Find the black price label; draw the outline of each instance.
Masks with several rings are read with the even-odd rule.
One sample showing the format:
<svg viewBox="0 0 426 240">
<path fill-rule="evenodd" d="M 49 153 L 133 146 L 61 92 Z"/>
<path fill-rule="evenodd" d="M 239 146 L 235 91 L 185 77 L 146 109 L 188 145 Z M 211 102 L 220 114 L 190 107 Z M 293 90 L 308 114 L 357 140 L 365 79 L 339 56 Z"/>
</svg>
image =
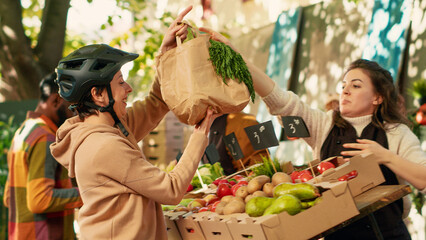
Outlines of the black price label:
<svg viewBox="0 0 426 240">
<path fill-rule="evenodd" d="M 251 126 L 244 128 L 245 131 L 254 149 L 257 150 L 265 149 L 269 147 L 278 146 L 279 144 L 278 140 L 275 134 L 273 126 L 272 121 L 268 121 L 257 125 Z"/>
<path fill-rule="evenodd" d="M 288 137 L 300 137 L 298 138 L 310 137 L 309 130 L 308 130 L 304 121 L 301 117 L 297 116 L 282 116 L 282 121 L 285 133 Z"/>
<path fill-rule="evenodd" d="M 220 156 L 218 150 L 217 150 L 215 145 L 213 143 L 208 145 L 205 151 L 205 155 L 207 158 L 210 164 L 213 164 L 219 161 L 220 160 Z"/>
<path fill-rule="evenodd" d="M 232 133 L 228 135 L 223 137 L 224 142 L 226 146 L 234 160 L 238 160 L 243 158 L 244 156 L 240 146 L 237 139 L 235 135 L 235 133 Z"/>
</svg>

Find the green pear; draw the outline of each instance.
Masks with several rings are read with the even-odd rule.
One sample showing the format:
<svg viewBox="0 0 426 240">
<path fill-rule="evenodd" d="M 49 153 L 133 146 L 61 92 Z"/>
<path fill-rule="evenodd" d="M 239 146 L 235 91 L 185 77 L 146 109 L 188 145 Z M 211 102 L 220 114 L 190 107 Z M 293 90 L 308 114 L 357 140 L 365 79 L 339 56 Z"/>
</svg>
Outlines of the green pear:
<svg viewBox="0 0 426 240">
<path fill-rule="evenodd" d="M 284 194 L 276 199 L 264 212 L 263 215 L 269 215 L 281 213 L 281 212 L 285 211 L 290 215 L 294 215 L 300 212 L 302 208 L 300 200 L 296 197 L 290 194 Z"/>
<path fill-rule="evenodd" d="M 261 196 L 256 196 L 252 198 L 246 203 L 245 210 L 245 211 L 249 216 L 254 217 L 262 216 L 266 208 L 267 208 L 276 200 L 273 198 Z"/>
<path fill-rule="evenodd" d="M 302 202 L 301 203 L 303 209 L 306 209 L 316 205 L 320 202 L 321 202 L 322 198 L 323 197 L 318 197 L 315 199 L 310 201 Z"/>
<path fill-rule="evenodd" d="M 274 188 L 274 192 L 273 194 L 274 198 L 280 197 L 281 196 L 285 194 L 290 194 L 296 197 L 300 200 L 304 200 L 313 199 L 319 196 L 320 196 L 318 188 L 316 186 L 306 183 L 281 183 Z"/>
</svg>

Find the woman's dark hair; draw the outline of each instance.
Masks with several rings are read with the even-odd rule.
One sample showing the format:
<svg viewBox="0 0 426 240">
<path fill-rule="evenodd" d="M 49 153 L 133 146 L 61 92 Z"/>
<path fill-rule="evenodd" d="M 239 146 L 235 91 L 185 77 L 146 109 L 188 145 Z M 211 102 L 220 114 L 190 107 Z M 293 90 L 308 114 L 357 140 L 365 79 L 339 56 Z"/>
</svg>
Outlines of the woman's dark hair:
<svg viewBox="0 0 426 240">
<path fill-rule="evenodd" d="M 345 75 L 350 71 L 356 69 L 360 69 L 369 76 L 376 92 L 378 94 L 382 97 L 383 101 L 376 109 L 373 114 L 372 121 L 374 125 L 385 130 L 384 123 L 402 123 L 410 126 L 410 122 L 404 114 L 404 108 L 401 108 L 401 98 L 393 82 L 393 79 L 389 71 L 383 68 L 376 62 L 363 59 L 358 59 L 350 64 L 344 75 Z M 342 127 L 346 127 L 348 123 L 342 118 L 339 111 L 334 111 L 334 121 L 337 126 Z"/>
<path fill-rule="evenodd" d="M 98 110 L 96 108 L 88 106 L 83 103 L 87 102 L 95 104 L 92 98 L 91 91 L 86 91 L 88 92 L 84 95 L 83 95 L 82 99 L 79 103 L 74 105 L 72 108 L 72 110 L 77 112 L 79 117 L 79 118 L 83 120 L 85 116 L 86 117 L 94 114 L 98 114 Z M 102 85 L 100 86 L 93 86 L 96 90 L 96 94 L 98 94 L 108 87 L 106 85 Z"/>
</svg>

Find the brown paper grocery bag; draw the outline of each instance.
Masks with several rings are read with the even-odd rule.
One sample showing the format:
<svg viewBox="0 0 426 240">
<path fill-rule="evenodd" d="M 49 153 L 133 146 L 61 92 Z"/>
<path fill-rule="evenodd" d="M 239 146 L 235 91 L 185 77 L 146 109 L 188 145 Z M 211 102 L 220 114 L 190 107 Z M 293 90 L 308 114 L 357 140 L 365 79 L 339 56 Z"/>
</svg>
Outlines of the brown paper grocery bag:
<svg viewBox="0 0 426 240">
<path fill-rule="evenodd" d="M 210 45 L 208 34 L 199 34 L 194 38 L 182 44 L 177 37 L 178 46 L 168 51 L 157 59 L 157 70 L 161 85 L 161 91 L 163 99 L 171 110 L 181 122 L 190 125 L 195 125 L 203 119 L 209 106 L 213 108 L 215 113 L 224 113 L 238 112 L 244 109 L 250 99 L 249 91 L 243 82 L 238 83 L 238 80 L 226 79 L 226 85 L 222 78 L 215 73 L 214 67 L 209 59 L 210 58 L 208 49 Z"/>
</svg>

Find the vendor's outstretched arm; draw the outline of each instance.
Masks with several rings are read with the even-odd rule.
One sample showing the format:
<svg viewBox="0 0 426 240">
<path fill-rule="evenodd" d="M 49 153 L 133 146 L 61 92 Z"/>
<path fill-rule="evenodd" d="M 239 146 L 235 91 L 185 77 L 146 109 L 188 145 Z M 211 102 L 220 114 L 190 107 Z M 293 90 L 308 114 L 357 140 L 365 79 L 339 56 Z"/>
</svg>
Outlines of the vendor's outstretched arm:
<svg viewBox="0 0 426 240">
<path fill-rule="evenodd" d="M 270 92 L 271 93 L 275 85 L 275 82 L 267 75 L 264 72 L 249 61 L 243 56 L 243 57 L 252 76 L 254 88 L 257 94 L 263 97 L 267 96 Z M 234 51 L 238 52 L 228 39 L 219 33 L 212 30 L 208 28 L 200 27 L 200 31 L 210 34 L 212 39 L 226 44 L 231 47 Z"/>
</svg>

